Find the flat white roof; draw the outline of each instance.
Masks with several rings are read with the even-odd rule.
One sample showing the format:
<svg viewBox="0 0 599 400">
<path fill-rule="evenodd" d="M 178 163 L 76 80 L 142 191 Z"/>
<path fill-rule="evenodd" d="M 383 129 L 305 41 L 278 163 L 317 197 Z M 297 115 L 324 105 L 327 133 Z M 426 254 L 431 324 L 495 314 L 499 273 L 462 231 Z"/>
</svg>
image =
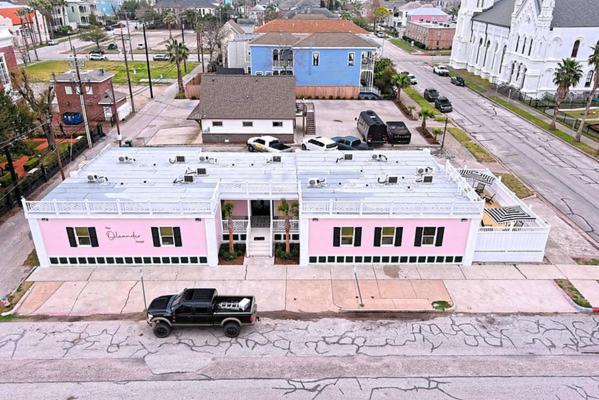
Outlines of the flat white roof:
<svg viewBox="0 0 599 400">
<path fill-rule="evenodd" d="M 385 204 L 411 203 L 420 206 L 446 204 L 478 205 L 481 201 L 469 185 L 450 164 L 439 164 L 428 150 L 329 152 L 302 151 L 280 154 L 280 162 L 273 161 L 273 153 L 203 152 L 200 147 L 120 148 L 110 147 L 69 177 L 44 197 L 43 201 L 74 202 L 84 201 L 97 202 L 119 201 L 124 202 L 214 202 L 220 199 L 265 199 L 298 198 L 313 205 L 324 202 L 367 202 Z M 426 170 L 426 175 L 432 176 L 432 182 L 423 182 L 418 170 Z M 184 183 L 185 174 L 192 176 L 193 182 Z M 197 168 L 205 169 L 206 174 L 197 175 Z M 184 162 L 177 162 L 177 157 L 184 157 Z M 351 155 L 352 160 L 346 160 L 344 155 Z"/>
</svg>

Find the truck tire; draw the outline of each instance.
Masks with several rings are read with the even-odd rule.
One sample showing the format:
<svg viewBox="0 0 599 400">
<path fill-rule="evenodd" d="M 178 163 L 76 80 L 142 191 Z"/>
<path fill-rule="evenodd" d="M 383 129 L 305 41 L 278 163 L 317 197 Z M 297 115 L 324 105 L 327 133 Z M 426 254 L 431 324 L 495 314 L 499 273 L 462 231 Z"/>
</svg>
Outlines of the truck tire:
<svg viewBox="0 0 599 400">
<path fill-rule="evenodd" d="M 307 150 L 307 146 L 304 144 L 303 143 L 301 147 L 302 149 L 303 150 Z"/>
<path fill-rule="evenodd" d="M 169 336 L 172 330 L 171 326 L 164 322 L 159 322 L 154 325 L 153 330 L 154 335 L 159 338 L 165 338 Z"/>
<path fill-rule="evenodd" d="M 254 145 L 248 144 L 247 147 L 249 152 L 254 152 L 255 150 L 256 149 L 252 146 Z"/>
<path fill-rule="evenodd" d="M 241 328 L 240 324 L 237 322 L 233 321 L 229 321 L 223 325 L 223 330 L 226 336 L 230 338 L 234 338 L 238 336 L 240 334 Z"/>
</svg>

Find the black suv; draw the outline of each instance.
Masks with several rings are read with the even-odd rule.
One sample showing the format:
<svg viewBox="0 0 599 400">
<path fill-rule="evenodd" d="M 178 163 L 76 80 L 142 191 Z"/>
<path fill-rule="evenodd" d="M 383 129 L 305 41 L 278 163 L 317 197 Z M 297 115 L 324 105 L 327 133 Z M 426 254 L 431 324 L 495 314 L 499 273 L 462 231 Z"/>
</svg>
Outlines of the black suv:
<svg viewBox="0 0 599 400">
<path fill-rule="evenodd" d="M 459 76 L 451 76 L 450 81 L 453 84 L 457 86 L 465 86 L 465 82 L 463 78 Z"/>
<path fill-rule="evenodd" d="M 442 112 L 443 113 L 450 112 L 453 110 L 451 102 L 445 97 L 443 96 L 439 96 L 435 101 L 435 108 Z"/>
<path fill-rule="evenodd" d="M 388 142 L 391 144 L 409 144 L 411 139 L 411 134 L 406 125 L 403 121 L 387 121 L 388 135 Z"/>
<path fill-rule="evenodd" d="M 435 102 L 436 100 L 439 96 L 439 94 L 437 90 L 433 88 L 426 88 L 424 92 L 424 98 L 429 102 Z"/>
</svg>

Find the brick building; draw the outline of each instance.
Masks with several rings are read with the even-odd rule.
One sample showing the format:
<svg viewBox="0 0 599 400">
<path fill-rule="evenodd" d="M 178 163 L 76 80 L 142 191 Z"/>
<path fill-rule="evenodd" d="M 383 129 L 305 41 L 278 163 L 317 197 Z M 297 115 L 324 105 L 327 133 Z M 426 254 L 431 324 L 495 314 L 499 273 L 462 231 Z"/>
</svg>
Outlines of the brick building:
<svg viewBox="0 0 599 400">
<path fill-rule="evenodd" d="M 84 99 L 89 126 L 93 131 L 100 124 L 105 131 L 111 126 L 114 105 L 112 95 L 112 77 L 115 75 L 98 68 L 98 70 L 79 71 L 83 83 Z M 78 85 L 76 85 L 76 71 L 70 71 L 56 77 L 55 88 L 59 111 L 59 119 L 67 133 L 77 133 L 81 134 L 85 132 L 83 124 L 82 113 Z M 114 91 L 118 115 L 121 121 L 131 113 L 131 106 L 123 92 Z"/>
<path fill-rule="evenodd" d="M 0 28 L 0 90 L 11 90 L 12 88 L 10 74 L 17 71 L 17 62 L 13 47 L 12 35 L 7 28 Z"/>
<path fill-rule="evenodd" d="M 416 22 L 408 21 L 403 38 L 409 41 L 413 41 L 416 46 L 428 49 L 451 49 L 453 39 L 455 32 L 455 24 L 445 23 Z"/>
</svg>

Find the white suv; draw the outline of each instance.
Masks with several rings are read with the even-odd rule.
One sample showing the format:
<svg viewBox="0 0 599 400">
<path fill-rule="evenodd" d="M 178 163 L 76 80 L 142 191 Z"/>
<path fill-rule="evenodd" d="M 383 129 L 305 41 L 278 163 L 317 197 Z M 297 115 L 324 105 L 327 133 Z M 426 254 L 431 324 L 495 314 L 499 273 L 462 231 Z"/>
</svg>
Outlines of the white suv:
<svg viewBox="0 0 599 400">
<path fill-rule="evenodd" d="M 433 67 L 433 72 L 438 75 L 441 76 L 449 76 L 449 69 L 444 65 L 437 65 Z"/>
<path fill-rule="evenodd" d="M 328 151 L 334 151 L 338 150 L 337 147 L 337 143 L 330 138 L 321 136 L 314 136 L 312 137 L 306 137 L 302 142 L 302 150 Z"/>
</svg>

